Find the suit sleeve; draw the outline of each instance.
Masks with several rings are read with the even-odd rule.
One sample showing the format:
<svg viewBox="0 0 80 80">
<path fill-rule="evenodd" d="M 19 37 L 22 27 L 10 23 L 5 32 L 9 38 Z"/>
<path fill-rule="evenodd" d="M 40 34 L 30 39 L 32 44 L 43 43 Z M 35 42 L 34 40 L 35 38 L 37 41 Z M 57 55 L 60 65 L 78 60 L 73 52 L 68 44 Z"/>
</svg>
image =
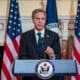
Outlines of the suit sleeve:
<svg viewBox="0 0 80 80">
<path fill-rule="evenodd" d="M 28 53 L 27 49 L 28 51 L 27 47 L 26 43 L 27 45 L 26 37 L 23 33 L 21 36 L 20 42 L 20 46 L 19 55 L 19 59 L 26 59 L 27 57 L 27 51 Z"/>
<path fill-rule="evenodd" d="M 61 57 L 61 51 L 60 42 L 58 34 L 55 34 L 55 36 L 53 42 L 53 49 L 55 54 L 55 58 L 58 59 L 62 58 Z"/>
</svg>

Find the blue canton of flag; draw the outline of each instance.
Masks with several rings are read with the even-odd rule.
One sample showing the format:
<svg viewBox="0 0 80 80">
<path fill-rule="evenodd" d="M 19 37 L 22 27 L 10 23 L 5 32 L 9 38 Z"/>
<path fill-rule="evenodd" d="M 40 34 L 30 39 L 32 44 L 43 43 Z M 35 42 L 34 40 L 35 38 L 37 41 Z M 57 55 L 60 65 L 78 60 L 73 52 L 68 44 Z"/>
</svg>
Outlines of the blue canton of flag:
<svg viewBox="0 0 80 80">
<path fill-rule="evenodd" d="M 47 21 L 46 19 L 47 28 L 52 29 L 50 30 L 54 31 L 58 33 L 59 32 L 58 25 L 58 18 L 57 13 L 56 0 L 47 0 L 46 15 L 47 13 Z"/>
<path fill-rule="evenodd" d="M 75 33 L 76 37 L 80 40 L 80 0 L 78 0 L 78 7 L 77 11 L 76 24 L 76 28 Z"/>
<path fill-rule="evenodd" d="M 4 47 L 4 51 L 3 60 L 1 72 L 1 80 L 19 80 L 23 79 L 19 76 L 20 77 L 15 77 L 12 73 L 12 67 L 14 66 L 12 66 L 16 58 L 18 58 L 19 52 L 20 42 L 19 44 L 20 39 L 21 31 L 22 33 L 21 24 L 20 17 L 19 13 L 18 0 L 10 0 L 10 4 L 9 15 L 7 27 L 6 39 Z"/>
<path fill-rule="evenodd" d="M 21 30 L 21 24 L 20 17 L 19 13 L 18 2 L 14 2 L 17 0 L 11 0 L 10 10 L 9 14 L 10 12 L 9 16 L 10 14 L 8 21 L 9 19 L 8 24 L 8 30 L 7 31 L 9 32 L 7 32 L 10 38 L 13 39 L 19 35 L 20 35 L 22 31 Z"/>
</svg>

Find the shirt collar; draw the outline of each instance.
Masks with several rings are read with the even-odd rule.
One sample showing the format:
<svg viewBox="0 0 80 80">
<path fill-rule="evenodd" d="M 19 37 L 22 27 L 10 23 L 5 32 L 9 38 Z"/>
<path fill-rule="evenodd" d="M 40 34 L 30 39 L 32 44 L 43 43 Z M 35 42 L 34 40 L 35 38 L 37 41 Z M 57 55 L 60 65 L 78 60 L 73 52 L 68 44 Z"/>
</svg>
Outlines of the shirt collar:
<svg viewBox="0 0 80 80">
<path fill-rule="evenodd" d="M 40 31 L 39 31 L 35 29 L 34 28 L 35 34 L 35 35 L 39 32 L 41 32 L 41 36 L 44 37 L 45 28 L 44 30 L 44 28 Z"/>
</svg>

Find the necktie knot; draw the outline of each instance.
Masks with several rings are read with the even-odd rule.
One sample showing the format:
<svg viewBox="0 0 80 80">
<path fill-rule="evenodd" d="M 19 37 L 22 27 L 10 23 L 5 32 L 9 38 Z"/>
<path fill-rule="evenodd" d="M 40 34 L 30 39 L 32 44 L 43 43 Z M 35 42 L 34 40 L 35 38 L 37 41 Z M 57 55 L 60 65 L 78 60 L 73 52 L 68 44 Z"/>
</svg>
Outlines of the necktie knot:
<svg viewBox="0 0 80 80">
<path fill-rule="evenodd" d="M 41 37 L 41 32 L 38 32 L 37 34 L 40 39 Z"/>
</svg>

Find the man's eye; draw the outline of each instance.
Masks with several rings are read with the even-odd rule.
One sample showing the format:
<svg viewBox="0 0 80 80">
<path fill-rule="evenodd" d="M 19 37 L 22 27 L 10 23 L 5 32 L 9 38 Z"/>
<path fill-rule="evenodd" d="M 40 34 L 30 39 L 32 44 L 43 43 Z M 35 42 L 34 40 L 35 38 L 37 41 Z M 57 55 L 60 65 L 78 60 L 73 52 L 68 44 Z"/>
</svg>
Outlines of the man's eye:
<svg viewBox="0 0 80 80">
<path fill-rule="evenodd" d="M 35 18 L 38 20 L 45 20 L 45 18 Z"/>
<path fill-rule="evenodd" d="M 40 18 L 35 18 L 38 20 L 40 20 Z"/>
</svg>

